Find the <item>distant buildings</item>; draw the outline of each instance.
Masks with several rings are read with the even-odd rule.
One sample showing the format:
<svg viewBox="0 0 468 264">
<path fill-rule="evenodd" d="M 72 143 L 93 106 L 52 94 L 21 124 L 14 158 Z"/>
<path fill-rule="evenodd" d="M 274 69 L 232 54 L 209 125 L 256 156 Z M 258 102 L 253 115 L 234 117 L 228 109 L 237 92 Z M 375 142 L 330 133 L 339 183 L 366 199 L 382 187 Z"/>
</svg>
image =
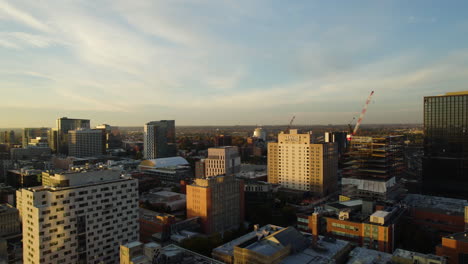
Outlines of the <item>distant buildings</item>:
<svg viewBox="0 0 468 264">
<path fill-rule="evenodd" d="M 324 139 L 325 142 L 327 143 L 331 142 L 335 142 L 337 143 L 338 153 L 340 156 L 345 153 L 346 150 L 348 145 L 347 134 L 346 132 L 325 132 Z"/>
<path fill-rule="evenodd" d="M 265 142 L 266 142 L 267 136 L 266 132 L 263 128 L 259 127 L 254 130 L 253 137 L 261 140 Z"/>
<path fill-rule="evenodd" d="M 199 216 L 201 218 L 202 228 L 205 234 L 210 234 L 217 232 L 222 232 L 229 229 L 236 228 L 244 221 L 244 185 L 242 181 L 237 179 L 233 176 L 215 176 L 202 179 L 195 179 L 194 183 L 186 186 L 187 198 L 187 218 L 195 217 Z"/>
<path fill-rule="evenodd" d="M 27 148 L 32 142 L 34 145 L 34 140 L 38 138 L 44 139 L 47 143 L 50 132 L 50 128 L 23 128 L 22 135 L 22 148 Z M 48 147 L 48 142 L 47 145 Z"/>
<path fill-rule="evenodd" d="M 343 170 L 342 187 L 342 194 L 350 197 L 374 200 L 382 200 L 382 201 L 395 199 L 403 193 L 397 184 L 397 180 L 401 175 L 405 167 L 403 156 L 403 136 L 362 137 L 354 136 L 349 144 L 348 159 Z"/>
<path fill-rule="evenodd" d="M 0 204 L 0 239 L 9 237 L 9 236 L 21 234 L 21 223 L 19 217 L 18 209 L 17 209 L 12 206 L 8 204 Z"/>
<path fill-rule="evenodd" d="M 468 198 L 468 91 L 462 92 L 445 93 L 445 95 L 424 97 L 424 132 L 425 136 L 424 143 L 423 174 L 423 192 L 430 195 L 434 195 L 457 198 Z"/>
<path fill-rule="evenodd" d="M 214 146 L 217 147 L 228 146 L 232 146 L 232 136 L 226 135 L 217 135 L 216 137 L 215 135 Z"/>
<path fill-rule="evenodd" d="M 68 131 L 68 155 L 75 157 L 90 157 L 97 156 L 105 154 L 105 142 L 103 139 L 103 134 L 101 130 L 97 129 L 79 129 L 75 130 Z"/>
<path fill-rule="evenodd" d="M 145 159 L 152 159 L 176 156 L 177 152 L 175 138 L 175 120 L 162 120 L 160 121 L 153 121 L 145 124 L 144 129 L 144 155 Z"/>
<path fill-rule="evenodd" d="M 41 147 L 29 146 L 26 148 L 11 148 L 10 151 L 10 155 L 12 160 L 17 161 L 15 160 L 38 159 L 49 159 L 51 156 L 51 149 L 48 147 Z"/>
<path fill-rule="evenodd" d="M 32 264 L 47 263 L 118 263 L 119 245 L 138 240 L 138 188 L 136 180 L 120 176 L 120 172 L 109 170 L 100 170 L 84 172 L 68 172 L 63 174 L 43 173 L 43 186 L 17 190 L 17 207 L 21 215 L 23 227 L 23 262 Z"/>
<path fill-rule="evenodd" d="M 68 155 L 68 132 L 71 130 L 76 130 L 80 128 L 90 129 L 90 120 L 86 119 L 72 119 L 65 117 L 61 118 L 57 119 L 57 135 L 51 135 L 56 138 L 56 142 L 57 143 L 53 144 L 59 154 Z"/>
<path fill-rule="evenodd" d="M 105 146 L 106 151 L 114 149 L 118 149 L 123 147 L 123 144 L 121 136 L 118 127 L 112 126 L 105 124 L 97 126 L 95 128 L 101 130 L 103 134 L 103 138 Z"/>
<path fill-rule="evenodd" d="M 337 177 L 338 161 L 337 148 L 335 143 L 316 144 L 311 144 L 310 134 L 299 134 L 296 129 L 291 129 L 289 133 L 279 133 L 277 143 L 268 143 L 268 182 L 280 185 L 285 188 L 311 192 L 316 195 L 321 196 L 329 195 L 337 190 Z"/>
</svg>

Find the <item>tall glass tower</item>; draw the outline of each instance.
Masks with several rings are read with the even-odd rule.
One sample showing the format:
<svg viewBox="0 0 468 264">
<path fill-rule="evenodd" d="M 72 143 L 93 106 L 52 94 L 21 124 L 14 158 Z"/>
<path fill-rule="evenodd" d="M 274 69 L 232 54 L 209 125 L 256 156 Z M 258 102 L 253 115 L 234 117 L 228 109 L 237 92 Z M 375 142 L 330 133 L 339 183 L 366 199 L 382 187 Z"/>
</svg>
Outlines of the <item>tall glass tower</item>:
<svg viewBox="0 0 468 264">
<path fill-rule="evenodd" d="M 456 92 L 438 96 L 429 96 L 424 98 L 424 134 L 423 181 L 423 192 L 428 194 L 459 198 L 468 198 L 468 91 Z"/>
</svg>

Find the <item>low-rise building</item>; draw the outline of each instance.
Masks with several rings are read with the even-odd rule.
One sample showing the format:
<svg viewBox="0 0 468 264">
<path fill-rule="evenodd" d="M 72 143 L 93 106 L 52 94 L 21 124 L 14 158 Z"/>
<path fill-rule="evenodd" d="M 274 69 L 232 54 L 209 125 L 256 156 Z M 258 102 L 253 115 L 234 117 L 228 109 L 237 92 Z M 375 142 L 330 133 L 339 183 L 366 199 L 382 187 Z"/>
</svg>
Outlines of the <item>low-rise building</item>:
<svg viewBox="0 0 468 264">
<path fill-rule="evenodd" d="M 161 233 L 161 240 L 164 241 L 170 238 L 171 232 L 171 225 L 176 221 L 174 215 L 152 211 L 144 208 L 139 208 L 139 217 L 140 239 L 144 243 L 153 241 L 153 235 L 156 233 Z"/>
<path fill-rule="evenodd" d="M 417 225 L 427 228 L 432 232 L 435 230 L 442 236 L 454 233 L 463 232 L 465 229 L 465 209 L 468 205 L 468 200 L 423 195 L 415 194 L 408 194 L 403 201 L 408 208 L 409 216 L 412 222 Z"/>
<path fill-rule="evenodd" d="M 187 160 L 181 157 L 169 157 L 167 158 L 160 158 L 142 161 L 138 167 L 140 171 L 145 173 L 156 178 L 160 181 L 164 183 L 179 183 L 183 179 L 188 178 L 192 178 L 193 176 L 190 166 Z"/>
<path fill-rule="evenodd" d="M 313 235 L 322 234 L 328 234 L 337 238 L 349 241 L 356 245 L 390 253 L 395 249 L 395 245 L 399 238 L 399 228 L 405 209 L 398 206 L 385 207 L 381 206 L 377 207 L 371 202 L 359 200 L 351 200 L 347 201 L 337 202 L 325 205 L 324 209 L 309 216 L 309 227 Z"/>
<path fill-rule="evenodd" d="M 440 256 L 438 256 L 431 254 L 424 254 L 416 252 L 400 249 L 396 249 L 393 253 L 392 259 L 392 263 L 397 264 L 411 264 L 415 263 L 422 264 L 446 264 L 447 262 L 445 258 Z"/>
<path fill-rule="evenodd" d="M 51 149 L 48 147 L 38 147 L 30 146 L 26 148 L 11 148 L 10 150 L 11 158 L 12 160 L 16 160 L 35 159 L 33 158 L 40 159 L 47 159 L 51 157 Z"/>
<path fill-rule="evenodd" d="M 352 247 L 349 242 L 328 237 L 320 237 L 316 240 L 309 234 L 302 233 L 291 227 L 285 228 L 271 225 L 267 225 L 214 249 L 212 253 L 213 257 L 226 263 L 259 263 L 282 263 L 286 264 L 301 263 L 344 263 L 345 260 Z"/>
<path fill-rule="evenodd" d="M 464 264 L 468 262 L 468 231 L 464 232 L 454 234 L 446 236 L 442 238 L 442 243 L 436 247 L 436 254 L 439 256 L 443 256 L 447 258 L 447 264 Z"/>
<path fill-rule="evenodd" d="M 140 202 L 146 203 L 150 203 L 154 207 L 158 207 L 168 212 L 176 211 L 181 210 L 185 210 L 186 206 L 186 195 L 174 192 L 166 191 L 160 191 L 156 192 L 151 192 L 140 195 Z"/>
<path fill-rule="evenodd" d="M 153 242 L 145 244 L 135 241 L 120 246 L 120 264 L 150 264 L 154 263 L 175 264 L 185 263 L 196 264 L 224 264 L 221 262 L 210 258 L 172 244 L 161 248 L 159 244 Z"/>
</svg>

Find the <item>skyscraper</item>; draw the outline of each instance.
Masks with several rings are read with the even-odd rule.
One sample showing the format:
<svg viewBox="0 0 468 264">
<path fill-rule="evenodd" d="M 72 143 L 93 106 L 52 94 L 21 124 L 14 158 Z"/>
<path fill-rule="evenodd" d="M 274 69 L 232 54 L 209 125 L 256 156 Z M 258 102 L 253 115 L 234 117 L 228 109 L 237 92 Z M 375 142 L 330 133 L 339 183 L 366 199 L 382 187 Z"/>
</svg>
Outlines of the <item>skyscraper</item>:
<svg viewBox="0 0 468 264">
<path fill-rule="evenodd" d="M 56 145 L 57 151 L 58 153 L 67 155 L 68 153 L 68 131 L 73 130 L 75 130 L 79 128 L 90 128 L 90 120 L 84 119 L 71 119 L 66 117 L 62 117 L 62 118 L 57 119 L 57 141 Z"/>
<path fill-rule="evenodd" d="M 235 176 L 215 176 L 202 179 L 195 179 L 194 183 L 187 186 L 187 218 L 195 217 L 197 216 L 201 218 L 201 222 L 204 233 L 209 234 L 217 232 L 222 232 L 229 229 L 238 227 L 244 220 L 244 186 L 243 181 L 235 178 Z"/>
<path fill-rule="evenodd" d="M 78 129 L 76 130 L 70 130 L 68 133 L 68 155 L 76 157 L 89 157 L 101 155 L 105 153 L 105 142 L 102 130 L 98 129 Z"/>
<path fill-rule="evenodd" d="M 176 148 L 175 135 L 175 120 L 162 120 L 160 121 L 152 121 L 144 125 L 144 155 L 145 159 L 152 159 L 176 156 L 177 152 Z"/>
<path fill-rule="evenodd" d="M 458 198 L 468 198 L 468 91 L 463 92 L 455 92 L 437 96 L 429 96 L 424 98 L 424 131 L 425 135 L 424 142 L 423 173 L 423 192 L 427 194 L 437 195 Z"/>
<path fill-rule="evenodd" d="M 337 190 L 337 178 L 338 160 L 336 143 L 315 144 L 311 144 L 310 134 L 298 134 L 297 129 L 291 129 L 288 134 L 281 132 L 278 136 L 278 143 L 268 143 L 268 182 L 281 185 L 286 188 L 304 191 L 308 191 L 321 196 L 330 194 Z"/>
<path fill-rule="evenodd" d="M 22 135 L 22 147 L 25 148 L 29 146 L 29 143 L 31 143 L 31 140 L 35 139 L 39 137 L 42 138 L 46 138 L 48 139 L 50 132 L 50 128 L 23 128 Z"/>
<path fill-rule="evenodd" d="M 23 262 L 29 264 L 66 263 L 118 263 L 119 251 L 119 245 L 139 239 L 138 216 L 138 189 L 137 180 L 121 176 L 119 171 L 107 170 L 79 172 L 70 172 L 63 174 L 43 173 L 43 186 L 17 190 L 17 205 L 23 225 Z"/>
</svg>

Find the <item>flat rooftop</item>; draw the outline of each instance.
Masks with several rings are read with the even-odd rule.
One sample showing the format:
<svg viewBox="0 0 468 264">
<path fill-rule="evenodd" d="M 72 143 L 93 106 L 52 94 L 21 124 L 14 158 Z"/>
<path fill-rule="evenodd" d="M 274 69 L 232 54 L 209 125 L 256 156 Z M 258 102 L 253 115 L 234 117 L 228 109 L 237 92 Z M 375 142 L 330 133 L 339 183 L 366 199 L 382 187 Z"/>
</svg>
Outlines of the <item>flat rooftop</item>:
<svg viewBox="0 0 468 264">
<path fill-rule="evenodd" d="M 163 247 L 160 252 L 160 256 L 166 256 L 164 263 L 169 264 L 223 264 L 223 262 L 219 261 L 213 259 L 194 252 L 175 245 L 171 243 L 170 245 Z M 157 260 L 155 263 L 159 263 Z"/>
<path fill-rule="evenodd" d="M 403 201 L 408 205 L 412 207 L 430 210 L 441 213 L 446 214 L 455 214 L 464 215 L 465 206 L 468 206 L 468 200 L 450 198 L 433 196 L 416 194 L 408 194 Z"/>
<path fill-rule="evenodd" d="M 213 252 L 217 252 L 228 255 L 232 256 L 234 255 L 233 251 L 235 246 L 237 246 L 250 240 L 256 237 L 257 232 L 267 231 L 270 232 L 276 232 L 276 231 L 284 229 L 284 227 L 277 226 L 273 225 L 266 225 L 264 226 L 259 228 L 257 231 L 253 231 L 222 245 L 214 249 L 213 248 Z"/>
<path fill-rule="evenodd" d="M 400 257 L 407 259 L 412 259 L 415 257 L 425 258 L 428 259 L 440 261 L 444 261 L 445 258 L 440 256 L 438 256 L 431 254 L 424 254 L 417 252 L 409 251 L 401 249 L 396 249 L 393 254 L 393 256 Z"/>
<path fill-rule="evenodd" d="M 465 232 L 464 232 L 452 234 L 448 236 L 445 237 L 447 238 L 468 243 L 468 231 L 467 231 Z"/>
<path fill-rule="evenodd" d="M 287 257 L 280 262 L 282 264 L 310 263 L 324 264 L 333 263 L 334 258 L 342 251 L 347 249 L 351 247 L 350 242 L 342 240 L 331 238 L 327 238 L 319 235 L 319 240 L 316 247 L 309 247 L 302 251 L 291 255 Z"/>
<path fill-rule="evenodd" d="M 387 263 L 391 261 L 392 257 L 392 255 L 387 253 L 360 247 L 356 247 L 349 254 L 350 258 L 347 263 L 348 264 L 368 264 L 383 263 Z"/>
</svg>

